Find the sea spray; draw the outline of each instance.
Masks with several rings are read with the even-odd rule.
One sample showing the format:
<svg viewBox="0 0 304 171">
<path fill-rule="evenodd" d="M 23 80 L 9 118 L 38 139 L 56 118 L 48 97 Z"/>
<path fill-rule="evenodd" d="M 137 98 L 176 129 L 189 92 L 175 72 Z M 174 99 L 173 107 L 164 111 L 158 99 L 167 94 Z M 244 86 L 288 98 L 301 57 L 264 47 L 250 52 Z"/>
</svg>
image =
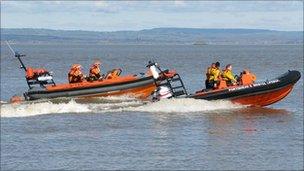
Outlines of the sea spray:
<svg viewBox="0 0 304 171">
<path fill-rule="evenodd" d="M 173 113 L 179 113 L 198 112 L 208 111 L 221 110 L 226 110 L 237 109 L 245 107 L 245 106 L 234 104 L 232 102 L 224 100 L 215 100 L 211 101 L 195 99 L 187 98 L 179 98 L 177 99 L 164 99 L 157 102 L 152 103 L 152 102 L 142 106 L 136 107 L 131 107 L 124 110 L 129 111 L 151 112 Z"/>
<path fill-rule="evenodd" d="M 31 103 L 11 104 L 2 104 L 1 107 L 1 117 L 23 117 L 39 115 L 43 114 L 58 113 L 74 113 L 89 112 L 88 106 L 86 105 L 76 103 L 73 99 L 67 103 L 63 103 L 55 104 L 51 102 L 40 102 L 36 103 L 32 102 Z"/>
<path fill-rule="evenodd" d="M 81 99 L 55 99 L 51 101 L 47 101 L 43 100 L 30 102 L 25 102 L 18 104 L 13 104 L 9 103 L 5 104 L 1 104 L 1 117 L 23 117 L 39 115 L 45 114 L 72 113 L 99 113 L 110 112 L 121 111 L 122 108 L 129 107 L 133 107 L 143 105 L 145 102 L 132 98 L 122 96 L 120 97 L 105 97 L 101 98 Z"/>
<path fill-rule="evenodd" d="M 95 113 L 118 112 L 147 112 L 170 113 L 178 113 L 201 112 L 205 112 L 217 110 L 230 110 L 245 107 L 240 105 L 234 104 L 229 101 L 219 100 L 212 101 L 192 99 L 188 98 L 172 99 L 164 99 L 160 101 L 156 102 L 151 102 L 141 101 L 137 99 L 124 97 L 108 97 L 106 98 L 99 98 L 98 100 L 91 103 L 86 102 L 84 103 L 79 102 L 77 99 L 72 99 L 66 102 L 55 103 L 50 101 L 34 102 L 27 102 L 19 104 L 1 104 L 1 117 L 25 117 L 46 114 L 76 113 Z"/>
</svg>

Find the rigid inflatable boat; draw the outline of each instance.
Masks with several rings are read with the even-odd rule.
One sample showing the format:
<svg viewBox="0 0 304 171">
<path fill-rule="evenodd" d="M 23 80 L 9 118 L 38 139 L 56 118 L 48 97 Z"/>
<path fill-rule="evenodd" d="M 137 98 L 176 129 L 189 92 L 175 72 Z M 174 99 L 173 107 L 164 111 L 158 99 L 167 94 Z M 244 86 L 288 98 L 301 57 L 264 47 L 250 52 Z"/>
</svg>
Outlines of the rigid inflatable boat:
<svg viewBox="0 0 304 171">
<path fill-rule="evenodd" d="M 45 98 L 68 97 L 95 97 L 102 96 L 129 95 L 144 99 L 150 98 L 154 101 L 166 98 L 190 98 L 212 100 L 226 99 L 236 103 L 251 106 L 266 106 L 279 101 L 288 95 L 291 91 L 296 82 L 300 79 L 301 75 L 299 71 L 289 71 L 282 75 L 274 79 L 256 83 L 246 81 L 245 74 L 241 76 L 238 85 L 231 86 L 227 86 L 225 81 L 221 80 L 219 84 L 216 88 L 212 89 L 198 91 L 193 94 L 188 94 L 183 82 L 179 75 L 174 71 L 162 70 L 157 63 L 149 61 L 148 67 L 149 69 L 147 74 L 119 76 L 111 79 L 105 79 L 94 81 L 85 81 L 78 83 L 68 83 L 56 84 L 53 79 L 51 73 L 44 69 L 35 69 L 25 66 L 21 59 L 22 55 L 13 51 L 9 44 L 8 45 L 14 54 L 14 55 L 19 61 L 26 74 L 26 80 L 30 90 L 24 93 L 25 100 L 33 100 Z M 11 101 L 19 101 L 19 97 L 14 97 Z"/>
<path fill-rule="evenodd" d="M 266 106 L 272 104 L 281 100 L 288 95 L 291 91 L 295 83 L 300 79 L 301 75 L 299 71 L 288 71 L 288 72 L 278 77 L 278 78 L 267 81 L 261 82 L 245 85 L 230 86 L 225 88 L 206 91 L 200 91 L 188 96 L 190 98 L 210 100 L 227 99 L 231 100 L 232 102 L 244 105 L 255 106 Z"/>
<path fill-rule="evenodd" d="M 126 95 L 142 99 L 145 99 L 150 96 L 152 92 L 156 89 L 156 85 L 161 83 L 165 79 L 167 79 L 176 74 L 174 73 L 176 72 L 167 70 L 160 74 L 158 78 L 154 78 L 152 74 L 130 75 L 123 76 L 117 75 L 117 77 L 109 79 L 105 75 L 105 79 L 94 81 L 84 81 L 77 83 L 69 83 L 55 84 L 51 76 L 48 72 L 43 69 L 39 69 L 45 72 L 36 75 L 38 76 L 30 79 L 28 78 L 26 73 L 26 80 L 29 86 L 29 90 L 23 94 L 26 100 L 33 100 L 45 98 L 72 97 L 98 97 L 107 96 Z M 154 71 L 152 66 L 149 71 Z M 26 71 L 28 71 L 32 68 L 28 67 Z M 33 69 L 35 74 L 36 72 L 34 71 L 38 69 Z"/>
<path fill-rule="evenodd" d="M 61 97 L 97 97 L 104 96 L 127 95 L 143 99 L 147 98 L 153 93 L 156 88 L 156 86 L 162 83 L 162 81 L 170 79 L 179 75 L 172 71 L 166 70 L 161 72 L 157 71 L 158 64 L 150 62 L 147 66 L 148 70 L 145 75 L 143 72 L 138 75 L 132 75 L 120 76 L 121 69 L 115 69 L 119 71 L 115 77 L 108 77 L 108 75 L 112 75 L 114 73 L 108 72 L 102 79 L 94 81 L 84 81 L 76 83 L 64 83 L 56 84 L 53 78 L 52 74 L 45 69 L 41 68 L 36 69 L 31 67 L 26 67 L 21 59 L 24 55 L 20 54 L 12 49 L 8 43 L 7 43 L 9 47 L 21 64 L 21 68 L 25 70 L 25 78 L 29 88 L 23 95 L 25 100 L 31 100 L 56 98 Z M 23 100 L 20 96 L 15 96 L 11 98 L 11 102 L 18 102 Z"/>
<path fill-rule="evenodd" d="M 38 86 L 30 88 L 27 92 L 24 93 L 26 100 L 34 100 L 44 98 L 71 97 L 94 97 L 105 96 L 124 95 L 126 94 L 132 96 L 140 98 L 145 98 L 149 96 L 153 92 L 155 88 L 154 79 L 152 76 L 140 77 L 136 75 L 128 75 L 126 76 L 122 76 L 114 79 L 93 81 L 92 82 L 84 81 L 80 83 L 67 83 L 51 85 L 43 86 Z"/>
<path fill-rule="evenodd" d="M 220 81 L 219 86 L 213 89 L 205 89 L 198 91 L 193 94 L 187 94 L 186 89 L 184 93 L 179 93 L 175 91 L 172 87 L 171 82 L 168 82 L 161 84 L 153 94 L 154 100 L 159 100 L 165 98 L 169 98 L 176 97 L 200 99 L 209 100 L 217 100 L 226 99 L 239 104 L 251 106 L 265 106 L 270 105 L 281 100 L 288 95 L 291 91 L 296 82 L 300 79 L 301 75 L 299 71 L 293 71 L 289 71 L 282 75 L 274 79 L 256 83 L 252 82 L 245 82 L 239 81 L 238 85 L 232 86 L 227 86 L 224 80 Z M 242 80 L 242 77 L 239 79 Z"/>
</svg>

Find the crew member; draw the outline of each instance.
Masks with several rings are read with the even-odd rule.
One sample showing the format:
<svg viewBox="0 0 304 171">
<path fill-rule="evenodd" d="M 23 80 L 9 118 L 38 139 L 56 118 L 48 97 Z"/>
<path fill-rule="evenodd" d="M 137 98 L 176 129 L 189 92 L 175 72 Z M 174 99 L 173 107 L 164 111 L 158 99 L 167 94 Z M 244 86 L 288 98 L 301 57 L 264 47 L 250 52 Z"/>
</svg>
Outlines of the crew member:
<svg viewBox="0 0 304 171">
<path fill-rule="evenodd" d="M 212 63 L 210 67 L 207 68 L 206 75 L 205 85 L 206 89 L 207 89 L 213 88 L 213 84 L 212 86 L 209 81 L 211 75 L 211 71 L 214 67 L 215 69 L 215 63 Z"/>
<path fill-rule="evenodd" d="M 210 88 L 213 88 L 217 86 L 219 79 L 221 71 L 220 70 L 220 64 L 221 63 L 217 62 L 216 61 L 215 66 L 214 68 L 211 68 L 210 73 L 209 80 L 208 78 L 208 83 L 210 86 Z"/>
<path fill-rule="evenodd" d="M 230 64 L 228 64 L 222 74 L 223 79 L 227 82 L 227 85 L 236 85 L 237 81 L 235 78 L 235 77 L 232 71 L 232 65 Z"/>
<path fill-rule="evenodd" d="M 89 80 L 94 81 L 95 81 L 101 78 L 101 73 L 100 66 L 101 62 L 100 61 L 96 61 L 91 65 L 89 75 Z"/>
<path fill-rule="evenodd" d="M 256 76 L 248 70 L 247 69 L 243 71 L 240 76 L 240 83 L 244 85 L 251 84 L 255 82 L 256 78 Z"/>
<path fill-rule="evenodd" d="M 85 77 L 82 72 L 81 70 L 82 66 L 79 64 L 73 64 L 68 74 L 68 77 L 69 83 L 76 83 L 81 82 L 83 81 Z"/>
</svg>

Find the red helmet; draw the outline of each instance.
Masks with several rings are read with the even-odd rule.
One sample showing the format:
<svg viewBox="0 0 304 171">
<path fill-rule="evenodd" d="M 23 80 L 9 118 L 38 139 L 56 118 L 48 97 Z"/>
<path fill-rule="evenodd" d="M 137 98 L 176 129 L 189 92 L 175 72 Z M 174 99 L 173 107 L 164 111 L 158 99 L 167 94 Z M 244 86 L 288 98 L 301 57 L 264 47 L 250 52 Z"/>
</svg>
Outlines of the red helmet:
<svg viewBox="0 0 304 171">
<path fill-rule="evenodd" d="M 79 64 L 73 64 L 71 68 L 74 69 L 81 69 L 83 67 Z"/>
</svg>

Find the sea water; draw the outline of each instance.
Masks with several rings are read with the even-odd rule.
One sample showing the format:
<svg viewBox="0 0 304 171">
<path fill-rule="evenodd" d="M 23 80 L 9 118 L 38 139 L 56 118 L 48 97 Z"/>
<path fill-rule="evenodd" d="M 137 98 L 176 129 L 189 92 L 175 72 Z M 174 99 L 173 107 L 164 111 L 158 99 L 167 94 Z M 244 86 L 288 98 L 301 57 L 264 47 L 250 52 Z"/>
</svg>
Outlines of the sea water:
<svg viewBox="0 0 304 171">
<path fill-rule="evenodd" d="M 95 98 L 91 99 L 79 99 L 61 98 L 53 100 L 39 100 L 35 102 L 24 102 L 20 104 L 8 104 L 9 98 L 14 95 L 20 95 L 28 89 L 24 77 L 24 71 L 20 70 L 18 60 L 13 57 L 6 46 L 1 45 L 1 170 L 12 169 L 118 169 L 225 169 L 303 169 L 303 82 L 301 78 L 290 95 L 281 101 L 268 107 L 258 108 L 250 108 L 223 100 L 212 101 L 189 99 L 175 99 L 163 100 L 155 103 L 139 100 L 128 96 Z M 113 68 L 122 68 L 124 74 L 138 74 L 147 70 L 146 65 L 149 60 L 156 60 L 163 69 L 175 69 L 181 76 L 189 93 L 193 93 L 203 88 L 206 68 L 213 62 L 220 61 L 223 68 L 226 64 L 232 64 L 234 73 L 237 74 L 246 68 L 256 74 L 258 81 L 275 78 L 290 69 L 299 70 L 303 76 L 303 45 L 247 46 L 210 45 L 202 46 L 180 45 L 30 45 L 14 44 L 13 47 L 20 52 L 27 54 L 23 59 L 27 66 L 42 67 L 54 72 L 54 78 L 57 83 L 67 82 L 67 73 L 71 64 L 76 63 L 82 64 L 86 74 L 93 59 L 101 59 L 103 73 Z"/>
</svg>

